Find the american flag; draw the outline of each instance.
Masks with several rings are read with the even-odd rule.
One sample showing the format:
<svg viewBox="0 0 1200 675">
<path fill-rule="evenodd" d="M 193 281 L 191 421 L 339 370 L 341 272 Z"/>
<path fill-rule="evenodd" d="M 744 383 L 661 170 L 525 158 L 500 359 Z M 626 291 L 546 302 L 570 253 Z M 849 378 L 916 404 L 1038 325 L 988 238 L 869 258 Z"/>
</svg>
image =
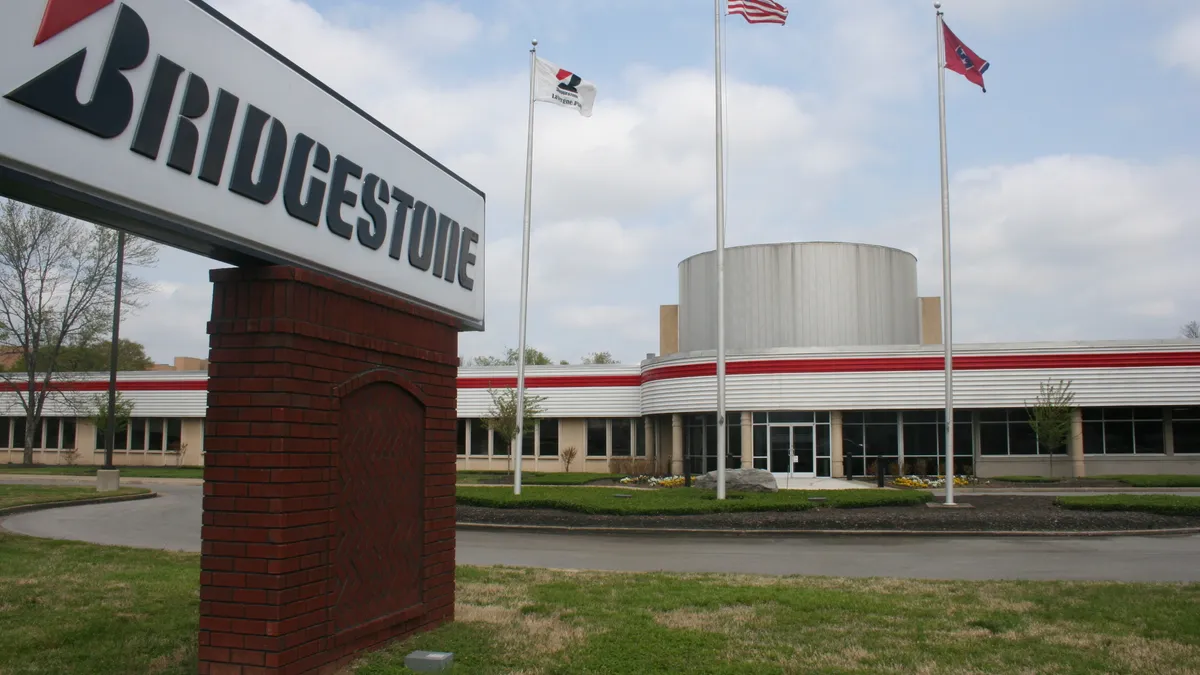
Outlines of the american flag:
<svg viewBox="0 0 1200 675">
<path fill-rule="evenodd" d="M 772 0 L 728 0 L 728 15 L 742 15 L 748 23 L 754 24 L 761 23 L 772 23 L 785 24 L 788 12 L 785 7 Z"/>
</svg>

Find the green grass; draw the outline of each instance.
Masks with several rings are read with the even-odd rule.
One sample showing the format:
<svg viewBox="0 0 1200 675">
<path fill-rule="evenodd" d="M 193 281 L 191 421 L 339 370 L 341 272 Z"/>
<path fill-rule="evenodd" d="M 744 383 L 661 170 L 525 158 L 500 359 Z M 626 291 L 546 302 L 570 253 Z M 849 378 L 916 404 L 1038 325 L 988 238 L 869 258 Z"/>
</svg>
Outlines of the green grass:
<svg viewBox="0 0 1200 675">
<path fill-rule="evenodd" d="M 196 635 L 198 627 L 199 556 L 24 537 L 0 532 L 0 673 L 7 675 L 50 674 L 124 675 L 128 674 L 177 675 L 196 674 Z"/>
<path fill-rule="evenodd" d="M 178 478 L 203 479 L 203 468 L 199 467 L 119 467 L 122 477 L 137 478 Z M 29 467 L 17 464 L 0 465 L 0 474 L 48 475 L 95 476 L 99 466 L 37 466 Z"/>
<path fill-rule="evenodd" d="M 1056 498 L 1056 503 L 1068 509 L 1111 511 L 1135 511 L 1167 515 L 1200 516 L 1200 497 L 1163 494 L 1154 495 L 1105 495 L 1083 496 L 1064 496 Z"/>
<path fill-rule="evenodd" d="M 1101 480 L 1116 480 L 1135 487 L 1193 487 L 1200 488 L 1200 475 L 1106 475 L 1092 477 Z"/>
<path fill-rule="evenodd" d="M 1063 479 L 1056 478 L 1037 476 L 1002 476 L 995 477 L 989 480 L 1016 483 L 1057 483 Z"/>
<path fill-rule="evenodd" d="M 364 657 L 350 669 L 356 675 L 396 675 L 410 672 L 402 666 L 404 655 L 415 649 L 455 652 L 454 674 L 546 673 L 601 674 L 686 673 L 704 675 L 807 673 L 964 674 L 1066 673 L 1179 674 L 1200 672 L 1200 585 L 1032 582 L 963 582 L 716 575 L 644 574 L 459 567 L 455 623 Z"/>
<path fill-rule="evenodd" d="M 522 472 L 522 485 L 581 485 L 600 480 L 616 480 L 624 477 L 624 474 L 598 473 L 588 473 L 584 472 L 574 473 L 546 472 Z M 508 471 L 459 471 L 457 475 L 457 483 L 462 484 L 479 484 L 486 479 L 508 474 Z"/>
<path fill-rule="evenodd" d="M 458 505 L 500 508 L 544 508 L 594 514 L 637 515 L 677 515 L 730 512 L 769 511 L 799 511 L 825 506 L 840 508 L 853 508 L 879 506 L 916 505 L 930 501 L 932 497 L 928 492 L 887 490 L 781 491 L 774 493 L 728 493 L 725 501 L 716 500 L 714 492 L 690 488 L 678 488 L 650 490 L 580 487 L 536 487 L 523 488 L 521 496 L 514 496 L 510 487 L 459 487 L 456 492 Z M 825 498 L 823 503 L 811 502 L 810 497 Z"/>
<path fill-rule="evenodd" d="M 93 487 L 70 487 L 27 485 L 14 485 L 0 484 L 0 510 L 12 507 L 33 504 L 64 501 L 71 501 L 150 492 L 141 488 L 122 488 L 116 491 L 100 493 Z"/>
<path fill-rule="evenodd" d="M 459 566 L 457 573 L 456 622 L 364 657 L 347 671 L 359 675 L 400 675 L 404 656 L 414 649 L 454 651 L 456 675 L 499 675 L 504 673 L 589 674 L 696 673 L 701 675 L 755 673 L 958 673 L 1179 674 L 1200 672 L 1200 584 L 1133 584 L 1070 582 L 954 582 L 903 580 L 586 572 Z M 196 673 L 199 556 L 31 538 L 0 533 L 0 674 L 180 675 Z"/>
</svg>

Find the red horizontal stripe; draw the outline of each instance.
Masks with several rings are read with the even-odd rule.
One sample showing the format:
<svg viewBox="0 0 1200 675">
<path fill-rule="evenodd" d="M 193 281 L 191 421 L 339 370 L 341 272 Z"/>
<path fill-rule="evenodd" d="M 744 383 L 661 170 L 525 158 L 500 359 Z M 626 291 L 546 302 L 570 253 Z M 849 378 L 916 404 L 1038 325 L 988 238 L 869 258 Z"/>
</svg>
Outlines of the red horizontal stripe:
<svg viewBox="0 0 1200 675">
<path fill-rule="evenodd" d="M 1146 353 L 1056 354 L 980 356 L 959 356 L 953 358 L 953 369 L 962 371 L 979 370 L 1120 368 L 1200 366 L 1200 352 L 1151 352 Z M 906 372 L 943 370 L 944 358 L 940 356 L 922 356 L 918 357 L 876 357 L 793 359 L 727 362 L 726 375 L 747 375 L 840 372 Z M 655 368 L 642 375 L 642 383 L 668 379 L 716 376 L 715 362 Z"/>
<path fill-rule="evenodd" d="M 117 391 L 127 392 L 132 391 L 207 391 L 207 380 L 164 380 L 142 381 L 117 381 Z M 60 381 L 51 381 L 50 390 L 57 391 L 97 392 L 108 391 L 108 380 L 84 381 Z M 0 385 L 0 391 L 26 390 L 27 386 L 9 381 Z"/>
<path fill-rule="evenodd" d="M 639 387 L 643 379 L 638 375 L 606 375 L 604 376 L 539 376 L 525 377 L 526 388 L 570 388 L 593 387 Z M 516 377 L 469 378 L 459 377 L 456 385 L 460 389 L 515 388 L 517 383 Z"/>
</svg>

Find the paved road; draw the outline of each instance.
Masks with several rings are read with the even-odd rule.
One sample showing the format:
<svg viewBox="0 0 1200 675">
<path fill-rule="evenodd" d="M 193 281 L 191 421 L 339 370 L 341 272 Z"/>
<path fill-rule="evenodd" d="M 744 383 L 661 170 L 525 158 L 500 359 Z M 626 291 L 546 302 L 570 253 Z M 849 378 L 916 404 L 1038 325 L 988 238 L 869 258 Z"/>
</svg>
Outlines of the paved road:
<svg viewBox="0 0 1200 675">
<path fill-rule="evenodd" d="M 1200 582 L 1200 536 L 1084 538 L 803 537 L 799 538 L 569 535 L 465 530 L 458 533 L 457 561 L 464 564 L 639 571 L 721 572 L 964 579 L 1042 579 Z M 1 522 L 6 529 L 25 534 L 109 544 L 191 551 L 200 550 L 201 486 L 156 484 L 160 497 L 143 501 L 62 508 L 16 515 Z"/>
<path fill-rule="evenodd" d="M 141 485 L 137 480 L 122 480 L 122 486 L 143 486 L 152 488 L 160 496 L 148 500 L 68 507 L 19 514 L 0 521 L 0 526 L 11 531 L 34 536 L 85 541 L 94 543 L 199 552 L 200 546 L 203 486 L 166 484 Z M 0 483 L 21 483 L 19 479 L 0 479 Z M 75 480 L 61 484 L 80 485 Z"/>
</svg>

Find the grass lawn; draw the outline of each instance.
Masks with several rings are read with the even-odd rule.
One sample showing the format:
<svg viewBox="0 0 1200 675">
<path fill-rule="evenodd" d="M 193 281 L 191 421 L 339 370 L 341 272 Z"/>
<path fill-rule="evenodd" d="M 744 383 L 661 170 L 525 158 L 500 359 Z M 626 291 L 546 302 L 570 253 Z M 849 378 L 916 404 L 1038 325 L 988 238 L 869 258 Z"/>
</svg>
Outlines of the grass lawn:
<svg viewBox="0 0 1200 675">
<path fill-rule="evenodd" d="M 1084 510 L 1119 511 L 1135 511 L 1169 515 L 1177 515 L 1200 516 L 1200 497 L 1164 494 L 1153 495 L 1105 495 L 1083 496 L 1064 496 L 1056 498 L 1056 503 L 1066 508 Z"/>
<path fill-rule="evenodd" d="M 929 492 L 867 489 L 861 490 L 805 491 L 782 490 L 775 493 L 728 493 L 725 501 L 716 501 L 715 492 L 689 488 L 678 488 L 651 490 L 581 487 L 524 487 L 521 496 L 514 496 L 510 487 L 459 487 L 456 493 L 458 505 L 504 508 L 547 508 L 594 514 L 637 515 L 678 515 L 708 513 L 760 511 L 797 511 L 815 508 L 821 505 L 842 508 L 907 505 L 919 505 L 933 499 Z M 810 497 L 825 498 L 823 503 L 811 502 Z"/>
<path fill-rule="evenodd" d="M 0 531 L 0 674 L 17 675 L 37 673 L 107 675 L 145 674 L 166 675 L 196 674 L 196 637 L 199 602 L 199 556 L 195 555 L 101 546 L 12 535 Z"/>
<path fill-rule="evenodd" d="M 522 485 L 581 485 L 595 481 L 607 479 L 616 480 L 624 477 L 624 474 L 592 473 L 522 472 Z M 458 471 L 456 481 L 460 484 L 480 484 L 482 480 L 508 474 L 506 471 Z"/>
<path fill-rule="evenodd" d="M 203 468 L 197 467 L 119 467 L 122 477 L 137 478 L 178 478 L 203 479 Z M 98 466 L 40 466 L 28 467 L 17 464 L 0 465 L 0 474 L 50 475 L 95 476 Z"/>
<path fill-rule="evenodd" d="M 989 480 L 1016 483 L 1057 483 L 1063 479 L 1056 478 L 1037 476 L 999 476 Z"/>
<path fill-rule="evenodd" d="M 138 488 L 122 488 L 116 491 L 100 493 L 93 487 L 70 487 L 27 485 L 14 485 L 0 484 L 0 510 L 10 507 L 41 503 L 90 499 L 101 497 L 117 496 L 150 492 L 149 490 Z"/>
<path fill-rule="evenodd" d="M 1200 475 L 1106 475 L 1092 477 L 1097 479 L 1120 481 L 1135 487 L 1200 487 Z"/>
<path fill-rule="evenodd" d="M 794 673 L 998 674 L 1021 673 L 1200 673 L 1200 585 L 1157 585 L 1025 582 L 955 582 L 715 575 L 636 574 L 459 567 L 456 623 L 367 657 L 352 671 L 357 675 L 404 674 L 403 656 L 413 649 L 453 651 L 459 674 L 540 673 L 628 674 L 654 673 L 725 674 Z"/>
<path fill-rule="evenodd" d="M 1031 582 L 949 582 L 897 580 L 580 572 L 458 567 L 457 622 L 368 656 L 348 671 L 356 675 L 404 674 L 403 657 L 413 649 L 453 650 L 458 674 L 550 673 L 685 673 L 718 674 L 808 672 L 867 673 L 1200 673 L 1200 584 L 1138 584 Z M 0 533 L 0 673 L 11 675 L 39 673 L 103 675 L 196 673 L 199 556 L 48 540 Z"/>
</svg>

